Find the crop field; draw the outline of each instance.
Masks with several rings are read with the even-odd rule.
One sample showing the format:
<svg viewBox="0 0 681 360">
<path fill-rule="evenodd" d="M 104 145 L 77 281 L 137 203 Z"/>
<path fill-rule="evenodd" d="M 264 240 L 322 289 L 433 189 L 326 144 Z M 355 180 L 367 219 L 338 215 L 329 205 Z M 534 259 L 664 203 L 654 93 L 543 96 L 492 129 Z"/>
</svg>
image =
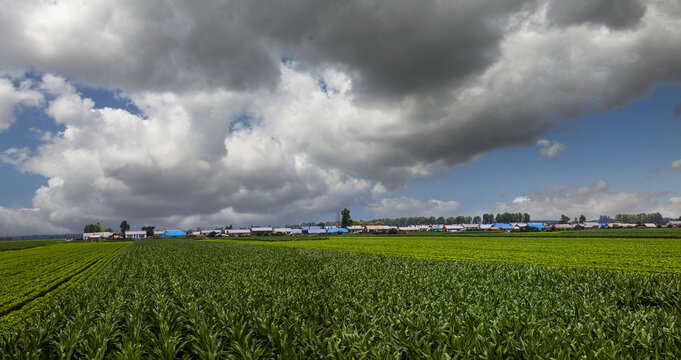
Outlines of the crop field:
<svg viewBox="0 0 681 360">
<path fill-rule="evenodd" d="M 56 244 L 65 242 L 64 240 L 58 239 L 48 239 L 44 240 L 20 240 L 4 241 L 0 241 L 0 251 L 13 250 L 17 250 L 41 246 Z"/>
<path fill-rule="evenodd" d="M 412 236 L 367 236 L 354 235 L 350 236 L 333 236 L 320 240 L 289 241 L 227 240 L 212 239 L 207 241 L 217 241 L 264 244 L 272 246 L 306 248 L 369 253 L 374 254 L 432 259 L 440 259 L 493 262 L 520 263 L 558 267 L 591 268 L 666 273 L 681 273 L 681 239 L 651 238 L 585 238 L 563 237 L 522 237 L 502 236 L 498 237 Z"/>
<path fill-rule="evenodd" d="M 25 327 L 0 333 L 0 354 L 7 358 L 151 358 L 160 359 L 193 358 L 207 359 L 220 358 L 288 358 L 333 359 L 418 358 L 557 358 L 677 358 L 681 351 L 681 279 L 680 275 L 550 267 L 518 264 L 438 260 L 297 248 L 176 239 L 140 241 L 126 248 L 94 278 L 30 318 Z"/>
<path fill-rule="evenodd" d="M 122 249 L 130 243 L 61 243 L 48 246 L 41 246 L 12 251 L 4 251 L 0 252 L 0 315 L 0 328 L 7 328 L 18 323 L 37 309 L 46 304 L 65 290 L 73 287 L 89 279 L 113 258 Z"/>
</svg>

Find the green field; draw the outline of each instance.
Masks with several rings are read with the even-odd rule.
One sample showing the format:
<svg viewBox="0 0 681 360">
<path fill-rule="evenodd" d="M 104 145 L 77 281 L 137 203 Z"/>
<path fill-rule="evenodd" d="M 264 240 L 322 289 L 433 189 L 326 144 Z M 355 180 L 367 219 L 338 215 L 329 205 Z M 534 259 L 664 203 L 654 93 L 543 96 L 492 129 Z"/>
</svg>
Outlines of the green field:
<svg viewBox="0 0 681 360">
<path fill-rule="evenodd" d="M 12 251 L 4 251 L 0 252 L 0 312 L 0 328 L 5 328 L 16 324 L 36 310 L 58 296 L 64 291 L 88 280 L 130 243 L 59 243 L 46 246 L 38 246 Z"/>
<path fill-rule="evenodd" d="M 61 243 L 66 242 L 61 239 L 47 239 L 45 240 L 20 240 L 4 241 L 0 241 L 0 251 L 25 249 L 33 247 L 49 245 Z"/>
<path fill-rule="evenodd" d="M 681 352 L 681 276 L 548 267 L 518 264 L 450 261 L 374 255 L 370 254 L 179 239 L 142 241 L 125 248 L 98 276 L 31 318 L 27 326 L 0 334 L 0 354 L 7 358 L 240 358 L 307 358 L 314 359 L 437 358 L 546 358 L 677 358 Z"/>
<path fill-rule="evenodd" d="M 211 239 L 206 241 L 233 242 L 277 246 L 357 252 L 395 256 L 403 256 L 428 259 L 440 259 L 493 262 L 520 263 L 561 267 L 590 268 L 668 273 L 681 273 L 681 239 L 669 238 L 613 238 L 537 237 L 511 236 L 485 237 L 463 236 L 364 236 L 354 235 L 331 237 L 320 240 L 294 241 L 224 240 Z"/>
</svg>

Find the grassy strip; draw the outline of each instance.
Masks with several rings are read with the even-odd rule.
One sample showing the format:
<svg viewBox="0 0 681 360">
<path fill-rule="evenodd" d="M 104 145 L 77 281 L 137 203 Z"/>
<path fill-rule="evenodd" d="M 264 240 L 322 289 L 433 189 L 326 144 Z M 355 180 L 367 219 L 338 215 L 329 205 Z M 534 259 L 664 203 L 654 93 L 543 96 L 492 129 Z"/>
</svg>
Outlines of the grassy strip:
<svg viewBox="0 0 681 360">
<path fill-rule="evenodd" d="M 532 264 L 557 267 L 588 268 L 666 273 L 681 273 L 681 241 L 677 239 L 651 238 L 612 238 L 510 237 L 504 236 L 490 237 L 394 236 L 342 236 L 330 238 L 326 240 L 293 242 L 289 241 L 275 242 L 210 239 L 224 242 L 344 251 L 419 258 Z"/>
</svg>

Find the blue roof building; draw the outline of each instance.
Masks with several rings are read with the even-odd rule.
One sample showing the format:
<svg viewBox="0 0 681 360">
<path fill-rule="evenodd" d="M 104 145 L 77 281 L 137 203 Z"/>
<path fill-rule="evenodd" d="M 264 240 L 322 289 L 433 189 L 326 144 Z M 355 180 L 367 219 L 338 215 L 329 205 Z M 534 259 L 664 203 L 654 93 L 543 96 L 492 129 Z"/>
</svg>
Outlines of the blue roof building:
<svg viewBox="0 0 681 360">
<path fill-rule="evenodd" d="M 347 233 L 349 232 L 347 228 L 328 228 L 330 229 L 326 229 L 328 234 L 336 234 Z"/>
<path fill-rule="evenodd" d="M 169 230 L 164 232 L 164 237 L 186 237 L 186 232 L 181 230 Z"/>
<path fill-rule="evenodd" d="M 494 226 L 492 227 L 499 228 L 505 230 L 513 230 L 515 229 L 513 225 L 509 224 L 500 223 L 498 224 L 494 224 Z"/>
<path fill-rule="evenodd" d="M 544 224 L 538 223 L 529 223 L 528 226 L 530 226 L 532 228 L 539 229 L 537 230 L 542 230 L 547 228 Z"/>
</svg>

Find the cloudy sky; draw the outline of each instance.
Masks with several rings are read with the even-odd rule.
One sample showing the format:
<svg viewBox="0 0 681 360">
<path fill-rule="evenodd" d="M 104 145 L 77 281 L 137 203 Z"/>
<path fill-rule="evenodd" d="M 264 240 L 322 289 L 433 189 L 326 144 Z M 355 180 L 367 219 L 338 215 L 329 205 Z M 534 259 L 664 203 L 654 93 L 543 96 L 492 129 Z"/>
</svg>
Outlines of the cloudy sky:
<svg viewBox="0 0 681 360">
<path fill-rule="evenodd" d="M 487 211 L 524 211 L 536 218 L 607 214 L 660 211 L 666 216 L 681 216 L 681 31 L 681 3 L 677 0 L 591 0 L 315 1 L 2 1 L 0 41 L 0 231 L 2 235 L 81 231 L 85 224 L 97 221 L 114 228 L 125 218 L 135 229 L 148 224 L 163 228 L 294 223 L 332 219 L 336 210 L 348 206 L 354 218 L 475 215 Z"/>
</svg>

